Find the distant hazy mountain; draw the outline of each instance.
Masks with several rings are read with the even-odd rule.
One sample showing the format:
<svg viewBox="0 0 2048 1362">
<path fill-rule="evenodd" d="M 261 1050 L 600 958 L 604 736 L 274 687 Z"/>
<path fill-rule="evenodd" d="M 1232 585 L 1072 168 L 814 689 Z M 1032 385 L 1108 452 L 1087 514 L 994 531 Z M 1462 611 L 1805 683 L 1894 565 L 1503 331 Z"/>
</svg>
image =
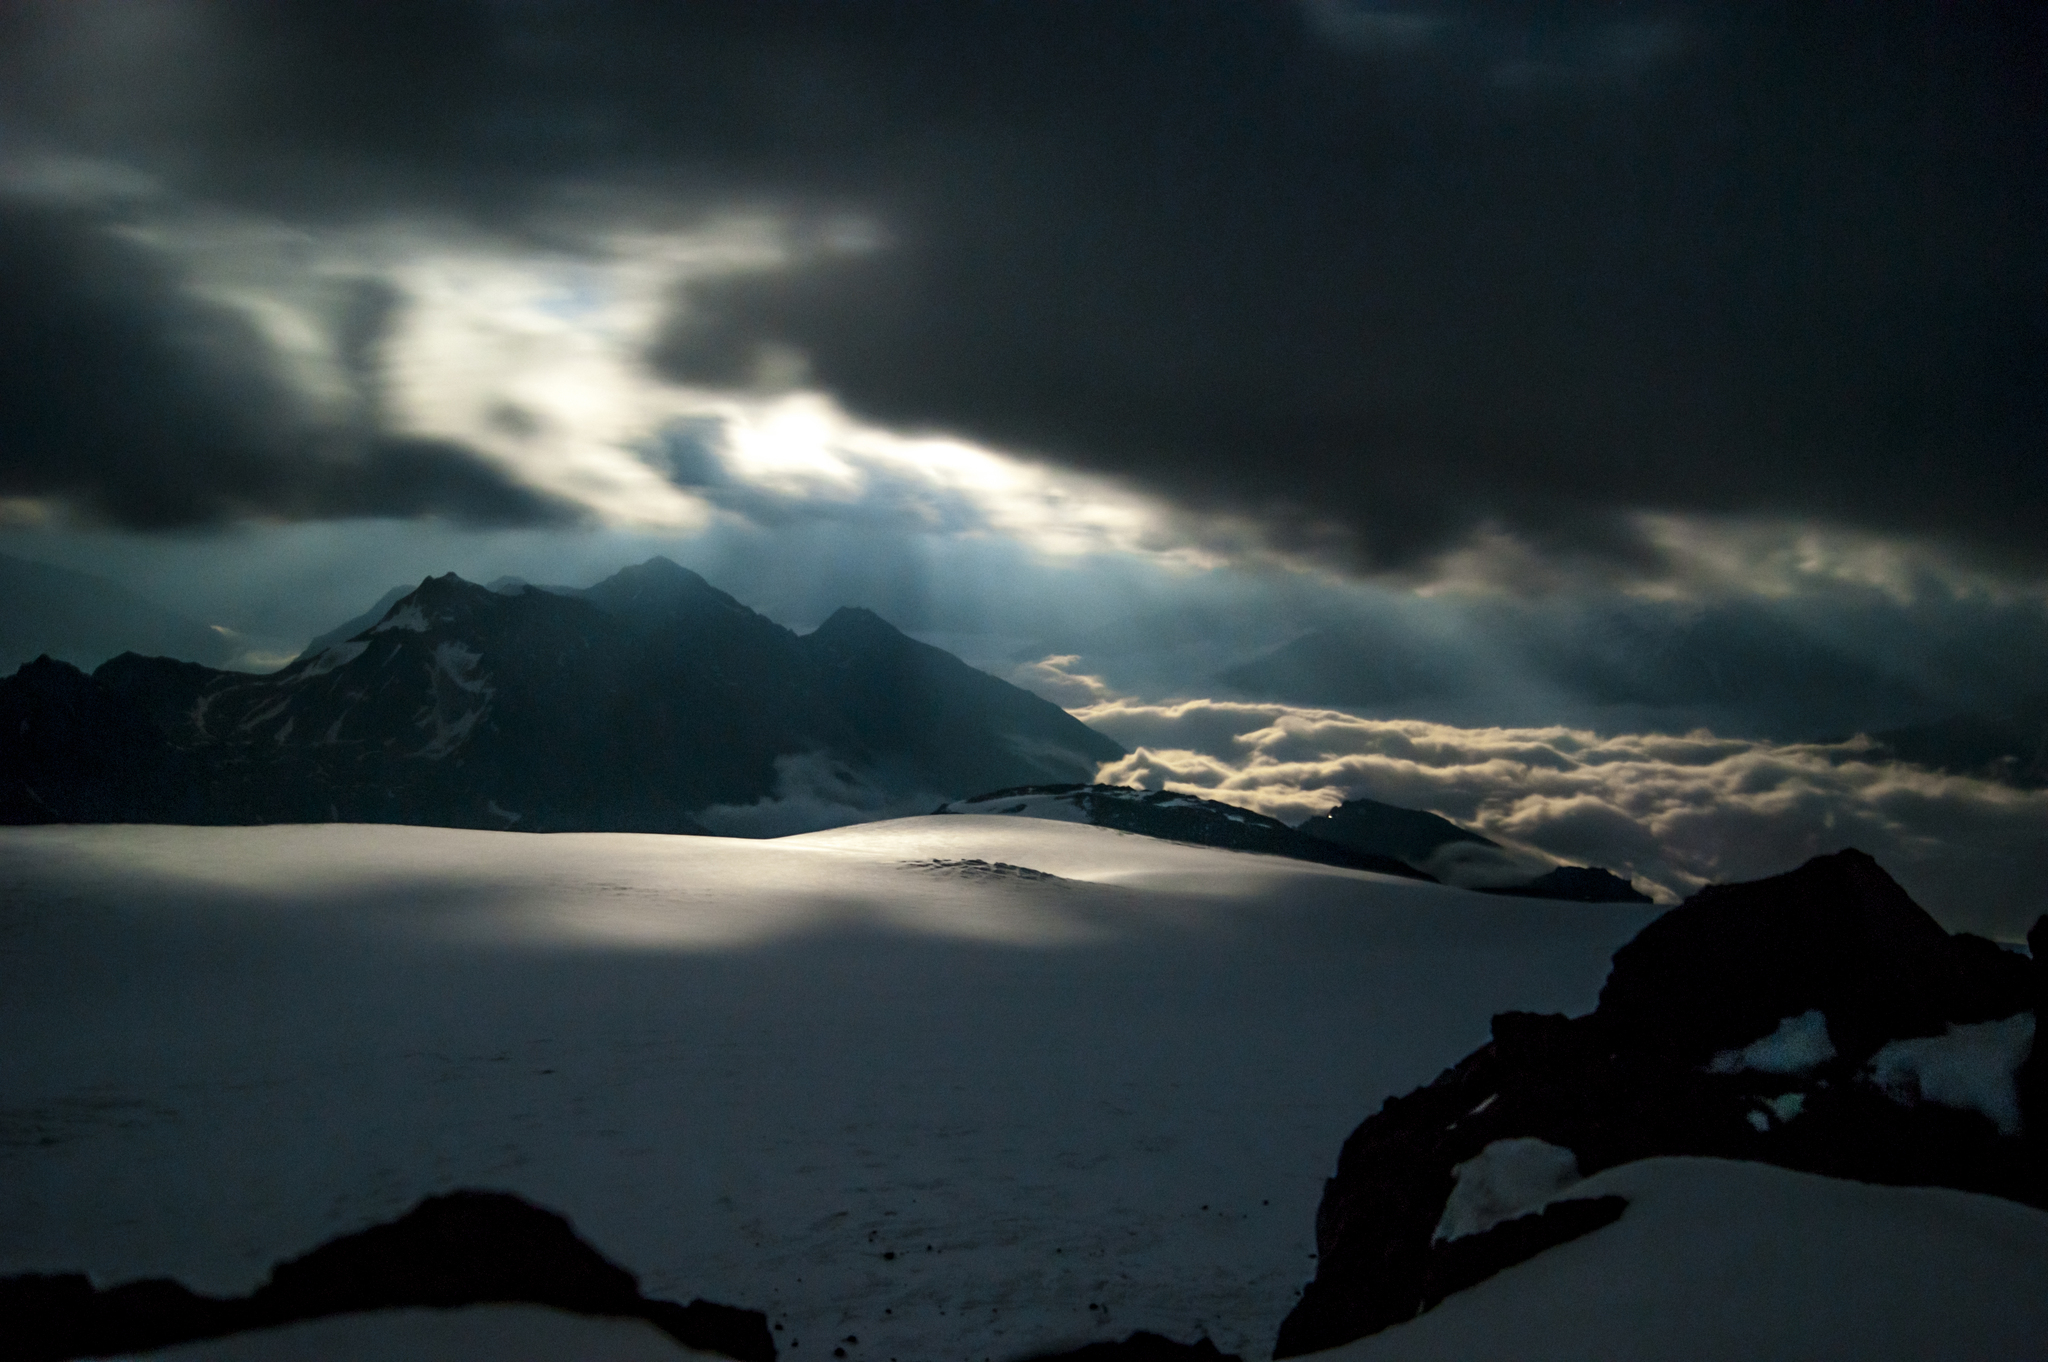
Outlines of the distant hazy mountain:
<svg viewBox="0 0 2048 1362">
<path fill-rule="evenodd" d="M 1423 880 L 1434 878 L 1393 857 L 1357 851 L 1330 841 L 1308 836 L 1272 818 L 1233 805 L 1172 791 L 1147 791 L 1125 786 L 1093 784 L 1054 784 L 1007 789 L 945 804 L 933 812 L 941 814 L 996 814 L 1090 824 L 1170 840 L 1276 855 Z"/>
<path fill-rule="evenodd" d="M 1412 865 L 1426 861 L 1439 847 L 1452 842 L 1466 842 L 1491 847 L 1499 844 L 1434 813 L 1391 805 L 1365 798 L 1356 798 L 1298 825 L 1300 832 L 1368 854 L 1395 858 Z"/>
<path fill-rule="evenodd" d="M 380 621 L 399 600 L 412 593 L 417 587 L 409 585 L 397 585 L 388 590 L 371 608 L 310 640 L 299 654 L 299 658 L 309 658 L 334 645 L 354 638 Z M 135 648 L 136 653 L 147 651 Z"/>
<path fill-rule="evenodd" d="M 79 805 L 78 819 L 117 804 L 135 816 L 206 822 L 372 821 L 541 830 L 701 830 L 691 815 L 711 805 L 749 804 L 778 797 L 787 759 L 822 761 L 847 781 L 905 795 L 945 796 L 997 784 L 1085 776 L 1123 750 L 1059 708 L 907 638 L 867 611 L 843 611 L 814 634 L 800 638 L 666 559 L 654 559 L 573 596 L 526 587 L 497 592 L 450 575 L 430 579 L 390 604 L 377 621 L 269 676 L 247 676 L 128 652 L 85 676 L 0 682 L 0 697 L 34 727 L 58 722 L 34 711 L 48 693 L 72 708 L 114 705 L 145 723 L 164 749 L 139 766 L 172 773 L 161 790 L 101 791 Z M 25 746 L 0 747 L 0 778 L 20 784 L 29 773 Z"/>
<path fill-rule="evenodd" d="M 2001 714 L 1960 716 L 1936 722 L 1882 731 L 1871 735 L 1889 755 L 1906 762 L 1954 774 L 1978 776 L 2029 789 L 2048 788 L 2048 691 L 2028 698 Z"/>
<path fill-rule="evenodd" d="M 353 639 L 383 619 L 393 605 L 417 589 L 415 585 L 399 584 L 387 590 L 371 608 L 309 641 L 299 654 L 300 658 L 310 657 L 337 643 Z M 501 594 L 512 594 L 531 585 L 520 578 L 502 576 L 486 584 L 486 589 Z M 580 596 L 586 589 L 558 586 L 538 587 L 554 594 Z"/>
<path fill-rule="evenodd" d="M 1598 720 L 1667 732 L 1705 725 L 1721 733 L 1805 741 L 1829 732 L 1898 725 L 1942 708 L 1920 680 L 1838 646 L 1814 630 L 1749 610 L 1710 607 L 1693 613 L 1642 608 L 1587 612 L 1582 615 L 1493 616 L 1476 607 L 1467 632 L 1443 638 L 1419 637 L 1392 624 L 1381 630 L 1319 630 L 1217 673 L 1215 681 L 1249 698 L 1377 712 L 1486 714 L 1487 722 L 1556 723 L 1562 706 L 1576 723 Z"/>
<path fill-rule="evenodd" d="M 236 644 L 219 633 L 97 576 L 0 554 L 0 673 L 10 672 L 42 654 L 88 669 L 123 651 L 134 650 L 221 665 L 229 664 L 239 651 Z"/>
</svg>

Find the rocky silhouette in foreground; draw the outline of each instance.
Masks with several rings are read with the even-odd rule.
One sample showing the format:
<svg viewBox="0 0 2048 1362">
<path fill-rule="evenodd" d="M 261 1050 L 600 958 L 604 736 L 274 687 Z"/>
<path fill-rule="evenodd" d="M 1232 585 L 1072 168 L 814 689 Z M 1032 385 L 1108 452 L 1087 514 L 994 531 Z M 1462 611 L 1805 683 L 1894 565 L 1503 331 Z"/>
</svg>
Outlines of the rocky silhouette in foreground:
<svg viewBox="0 0 2048 1362">
<path fill-rule="evenodd" d="M 1317 1211 L 1318 1273 L 1280 1329 L 1276 1358 L 1334 1347 L 1414 1317 L 1453 1291 L 1619 1217 L 1619 1199 L 1555 1200 L 1582 1176 L 1662 1154 L 1742 1159 L 1879 1184 L 1948 1186 L 2048 1208 L 2048 1067 L 2033 1049 L 2035 1020 L 2048 987 L 2048 917 L 2030 932 L 2033 960 L 1981 938 L 1945 932 L 1868 855 L 1848 849 L 1762 882 L 1710 887 L 1654 921 L 1618 952 L 1595 1012 L 1578 1018 L 1510 1012 L 1494 1018 L 1492 1041 L 1418 1091 L 1391 1099 L 1349 1137 Z"/>
<path fill-rule="evenodd" d="M 763 1313 L 699 1300 L 683 1305 L 642 1296 L 636 1278 L 578 1237 L 567 1220 L 504 1192 L 462 1191 L 427 1199 L 398 1220 L 339 1238 L 274 1268 L 268 1283 L 245 1297 L 221 1298 L 201 1295 L 170 1279 L 150 1279 L 97 1290 L 83 1274 L 31 1275 L 0 1279 L 0 1320 L 7 1321 L 0 1356 L 12 1362 L 52 1362 L 141 1351 L 336 1315 L 386 1309 L 517 1303 L 540 1305 L 578 1314 L 644 1320 L 686 1347 L 750 1362 L 774 1362 L 776 1350 Z"/>
<path fill-rule="evenodd" d="M 1033 1356 L 1026 1362 L 1244 1362 L 1237 1354 L 1223 1354 L 1206 1336 L 1191 1344 L 1184 1344 L 1149 1331 L 1136 1331 L 1122 1340 L 1094 1342 L 1065 1352 Z"/>
</svg>

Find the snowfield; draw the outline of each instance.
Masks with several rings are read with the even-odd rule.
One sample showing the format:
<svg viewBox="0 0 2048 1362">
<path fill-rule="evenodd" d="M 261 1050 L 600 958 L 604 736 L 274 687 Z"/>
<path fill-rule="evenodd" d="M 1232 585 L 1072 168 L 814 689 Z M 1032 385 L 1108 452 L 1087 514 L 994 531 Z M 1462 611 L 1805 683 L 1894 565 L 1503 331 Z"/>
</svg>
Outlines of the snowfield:
<svg viewBox="0 0 2048 1362">
<path fill-rule="evenodd" d="M 398 826 L 0 829 L 0 1274 L 84 1269 L 102 1284 L 164 1274 L 217 1294 L 250 1290 L 276 1262 L 458 1186 L 507 1189 L 562 1214 L 655 1297 L 705 1298 L 767 1311 L 786 1361 L 1004 1359 L 1147 1329 L 1262 1359 L 1313 1265 L 1315 1205 L 1344 1137 L 1387 1096 L 1426 1082 L 1486 1039 L 1493 1012 L 1590 1010 L 1613 952 L 1659 910 L 1501 898 L 1365 873 L 1040 820 L 959 815 L 903 819 L 771 841 L 608 834 L 525 835 Z M 1823 1357 L 1767 1312 L 1864 1298 L 1926 1327 L 1866 1335 L 1842 1357 L 2015 1356 L 1999 1339 L 2048 1337 L 2048 1215 L 1961 1193 L 1871 1188 L 1698 1159 L 1617 1168 L 1558 1194 L 1641 1196 L 1617 1225 L 1535 1259 L 1349 1351 L 1367 1357 L 1682 1356 L 1610 1344 L 1667 1329 L 1676 1293 L 1743 1287 L 1743 1263 L 1770 1265 L 1746 1356 Z M 336 1320 L 165 1351 L 164 1358 L 494 1356 L 641 1358 L 676 1350 L 643 1326 L 494 1308 Z M 1697 1252 L 1709 1266 L 1690 1288 L 1651 1268 Z M 1509 1350 L 1471 1341 L 1508 1324 Z"/>
<path fill-rule="evenodd" d="M 1944 1189 L 1877 1187 L 1754 1163 L 1692 1158 L 1654 1158 L 1611 1168 L 1557 1194 L 1560 1198 L 1625 1195 L 1630 1206 L 1616 1224 L 1551 1250 L 1454 1296 L 1411 1322 L 1320 1355 L 1334 1362 L 1510 1362 L 1724 1362 L 1765 1358 L 1817 1362 L 1930 1359 L 2019 1362 L 2042 1358 L 2048 1339 L 2048 1214 L 2003 1199 Z"/>
</svg>

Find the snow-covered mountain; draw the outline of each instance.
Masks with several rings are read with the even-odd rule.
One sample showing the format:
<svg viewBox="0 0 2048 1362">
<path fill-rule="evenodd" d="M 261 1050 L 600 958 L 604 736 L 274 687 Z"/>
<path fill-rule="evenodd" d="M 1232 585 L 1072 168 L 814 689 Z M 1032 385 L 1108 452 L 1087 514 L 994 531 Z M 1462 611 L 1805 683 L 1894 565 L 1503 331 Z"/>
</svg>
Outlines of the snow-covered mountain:
<svg viewBox="0 0 2048 1362">
<path fill-rule="evenodd" d="M 713 805 L 748 805 L 783 795 L 792 769 L 818 769 L 844 785 L 901 797 L 944 797 L 1004 783 L 1086 775 L 1122 749 L 1053 705 L 904 636 L 870 612 L 845 609 L 802 638 L 664 559 L 654 559 L 573 596 L 535 589 L 491 590 L 451 575 L 426 580 L 362 630 L 267 677 L 228 673 L 174 660 L 122 654 L 88 677 L 59 671 L 0 682 L 0 714 L 12 735 L 57 731 L 65 713 L 124 711 L 161 736 L 143 760 L 103 762 L 81 791 L 64 749 L 11 741 L 0 752 L 6 812 L 13 822 L 118 817 L 147 821 L 216 822 L 362 821 L 498 828 L 699 831 L 692 814 Z"/>
<path fill-rule="evenodd" d="M 534 838 L 426 827 L 0 829 L 8 931 L 0 959 L 0 1275 L 81 1272 L 101 1287 L 165 1277 L 217 1298 L 260 1297 L 275 1265 L 326 1261 L 424 1215 L 421 1199 L 468 1187 L 506 1192 L 567 1218 L 576 1235 L 638 1284 L 619 1319 L 508 1305 L 350 1315 L 166 1351 L 160 1362 L 304 1362 L 321 1357 L 652 1360 L 687 1355 L 640 1321 L 695 1297 L 763 1311 L 780 1362 L 1018 1359 L 1145 1330 L 1262 1359 L 1317 1263 L 1318 1204 L 1347 1132 L 1392 1093 L 1447 1093 L 1431 1077 L 1487 1039 L 1494 1015 L 1604 1012 L 1610 956 L 1637 939 L 1612 1004 L 1693 1025 L 1672 1061 L 1728 1088 L 1742 1139 L 1796 1139 L 1814 1110 L 1742 1115 L 1829 1074 L 1801 1067 L 1819 1047 L 1739 1018 L 1813 1000 L 1713 982 L 1746 957 L 1762 979 L 1793 955 L 1775 935 L 1744 956 L 1741 931 L 1702 938 L 1686 917 L 1627 905 L 1545 904 L 1034 818 L 907 818 L 772 841 L 600 834 Z M 1487 1216 L 1566 1202 L 1624 1205 L 1618 1219 L 1449 1295 L 1434 1311 L 1342 1347 L 1341 1358 L 2031 1360 L 2048 1332 L 2048 1212 L 1951 1187 L 1873 1185 L 1739 1158 L 1655 1156 L 1593 1170 L 1498 1155 L 1414 1186 L 1423 1221 L 1462 1243 Z M 1846 943 L 1819 912 L 1800 921 L 1844 949 L 1818 1000 L 1832 1026 L 1882 936 L 1939 976 L 1950 950 L 1895 913 Z M 1538 1068 L 1526 1082 L 1445 1118 L 1563 1110 L 1613 1091 Z M 1947 1107 L 1938 1068 L 1920 1064 L 1922 1106 L 1872 1095 L 1910 1120 L 1992 1121 Z M 1658 996 L 1671 965 L 1690 991 Z M 1611 1064 L 1567 1046 L 1556 1062 Z M 1824 1032 L 1852 1066 L 1851 1036 Z"/>
</svg>

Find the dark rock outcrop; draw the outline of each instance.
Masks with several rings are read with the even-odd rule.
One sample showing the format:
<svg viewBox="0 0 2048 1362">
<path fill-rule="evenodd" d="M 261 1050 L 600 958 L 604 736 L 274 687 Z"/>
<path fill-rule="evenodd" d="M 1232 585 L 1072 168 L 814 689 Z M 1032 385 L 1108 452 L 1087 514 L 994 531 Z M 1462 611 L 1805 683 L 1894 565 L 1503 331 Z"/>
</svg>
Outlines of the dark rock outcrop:
<svg viewBox="0 0 2048 1362">
<path fill-rule="evenodd" d="M 1499 844 L 1434 813 L 1392 805 L 1366 798 L 1354 798 L 1297 825 L 1298 831 L 1366 854 L 1394 858 L 1414 866 L 1421 863 L 1446 844 L 1462 842 L 1491 848 Z"/>
<path fill-rule="evenodd" d="M 1066 1352 L 1036 1355 L 1026 1362 L 1243 1362 L 1237 1354 L 1222 1354 L 1208 1338 L 1202 1338 L 1191 1344 L 1184 1344 L 1147 1331 L 1136 1331 L 1122 1340 L 1095 1342 Z"/>
<path fill-rule="evenodd" d="M 1972 935 L 1947 933 L 1867 854 L 1850 850 L 1810 861 L 1792 872 L 1746 884 L 1710 886 L 1652 922 L 1617 952 L 1594 1016 L 1621 1051 L 1647 1061 L 1689 1066 L 1705 1064 L 1715 1052 L 1765 1036 L 1783 1019 L 1817 1009 L 1824 1013 L 1835 1048 L 1862 1061 L 1886 1039 L 1938 1033 L 1947 1022 L 1976 1022 L 2007 1016 L 2031 1006 L 2033 974 L 2025 958 Z"/>
<path fill-rule="evenodd" d="M 1173 791 L 1145 791 L 1131 787 L 1099 784 L 1051 784 L 1014 787 L 940 805 L 935 814 L 988 814 L 1054 818 L 1078 821 L 1161 839 L 1266 854 L 1432 882 L 1434 878 L 1396 859 L 1358 851 L 1301 832 L 1267 816 L 1229 804 Z"/>
<path fill-rule="evenodd" d="M 1951 1026 L 2026 1023 L 2048 995 L 2048 950 L 2031 960 L 1980 938 L 1943 931 L 1868 856 L 1854 850 L 1817 858 L 1791 873 L 1753 883 L 1710 887 L 1654 921 L 1619 951 L 1595 1012 L 1578 1018 L 1510 1012 L 1494 1017 L 1492 1041 L 1417 1091 L 1390 1099 L 1347 1139 L 1317 1213 L 1318 1272 L 1278 1334 L 1276 1358 L 1322 1350 L 1409 1319 L 1467 1280 L 1457 1262 L 1476 1254 L 1491 1271 L 1604 1221 L 1514 1231 L 1488 1247 L 1459 1238 L 1434 1240 L 1461 1166 L 1501 1140 L 1536 1139 L 1570 1152 L 1583 1176 L 1649 1156 L 1690 1155 L 1762 1161 L 1793 1169 L 1884 1184 L 1949 1186 L 2048 1207 L 2048 1107 L 2038 1046 L 2011 1079 L 2022 1125 L 2003 1129 L 1995 1105 L 1906 1083 L 1884 1086 L 1872 1061 L 1895 1042 L 1951 1036 Z M 2004 1073 L 1979 1070 L 1980 1089 L 2006 1083 Z M 2048 918 L 2029 939 L 2048 947 Z M 1496 1239 L 1514 1220 L 1469 1239 Z"/>
<path fill-rule="evenodd" d="M 641 1296 L 636 1278 L 578 1237 L 567 1220 L 506 1193 L 462 1191 L 427 1199 L 398 1220 L 333 1240 L 303 1256 L 278 1265 L 262 1288 L 241 1298 L 209 1298 L 167 1279 L 139 1281 L 98 1290 L 81 1274 L 19 1276 L 0 1280 L 0 1320 L 7 1321 L 0 1356 L 13 1362 L 54 1362 L 146 1350 L 337 1315 L 388 1309 L 515 1303 L 540 1305 L 582 1315 L 642 1319 L 688 1347 L 751 1362 L 773 1362 L 777 1353 L 763 1313 L 699 1300 L 683 1305 Z"/>
<path fill-rule="evenodd" d="M 1560 866 L 1521 885 L 1483 887 L 1479 892 L 1506 896 L 1593 903 L 1624 903 L 1647 904 L 1654 900 L 1637 890 L 1630 881 L 1599 867 Z"/>
</svg>

